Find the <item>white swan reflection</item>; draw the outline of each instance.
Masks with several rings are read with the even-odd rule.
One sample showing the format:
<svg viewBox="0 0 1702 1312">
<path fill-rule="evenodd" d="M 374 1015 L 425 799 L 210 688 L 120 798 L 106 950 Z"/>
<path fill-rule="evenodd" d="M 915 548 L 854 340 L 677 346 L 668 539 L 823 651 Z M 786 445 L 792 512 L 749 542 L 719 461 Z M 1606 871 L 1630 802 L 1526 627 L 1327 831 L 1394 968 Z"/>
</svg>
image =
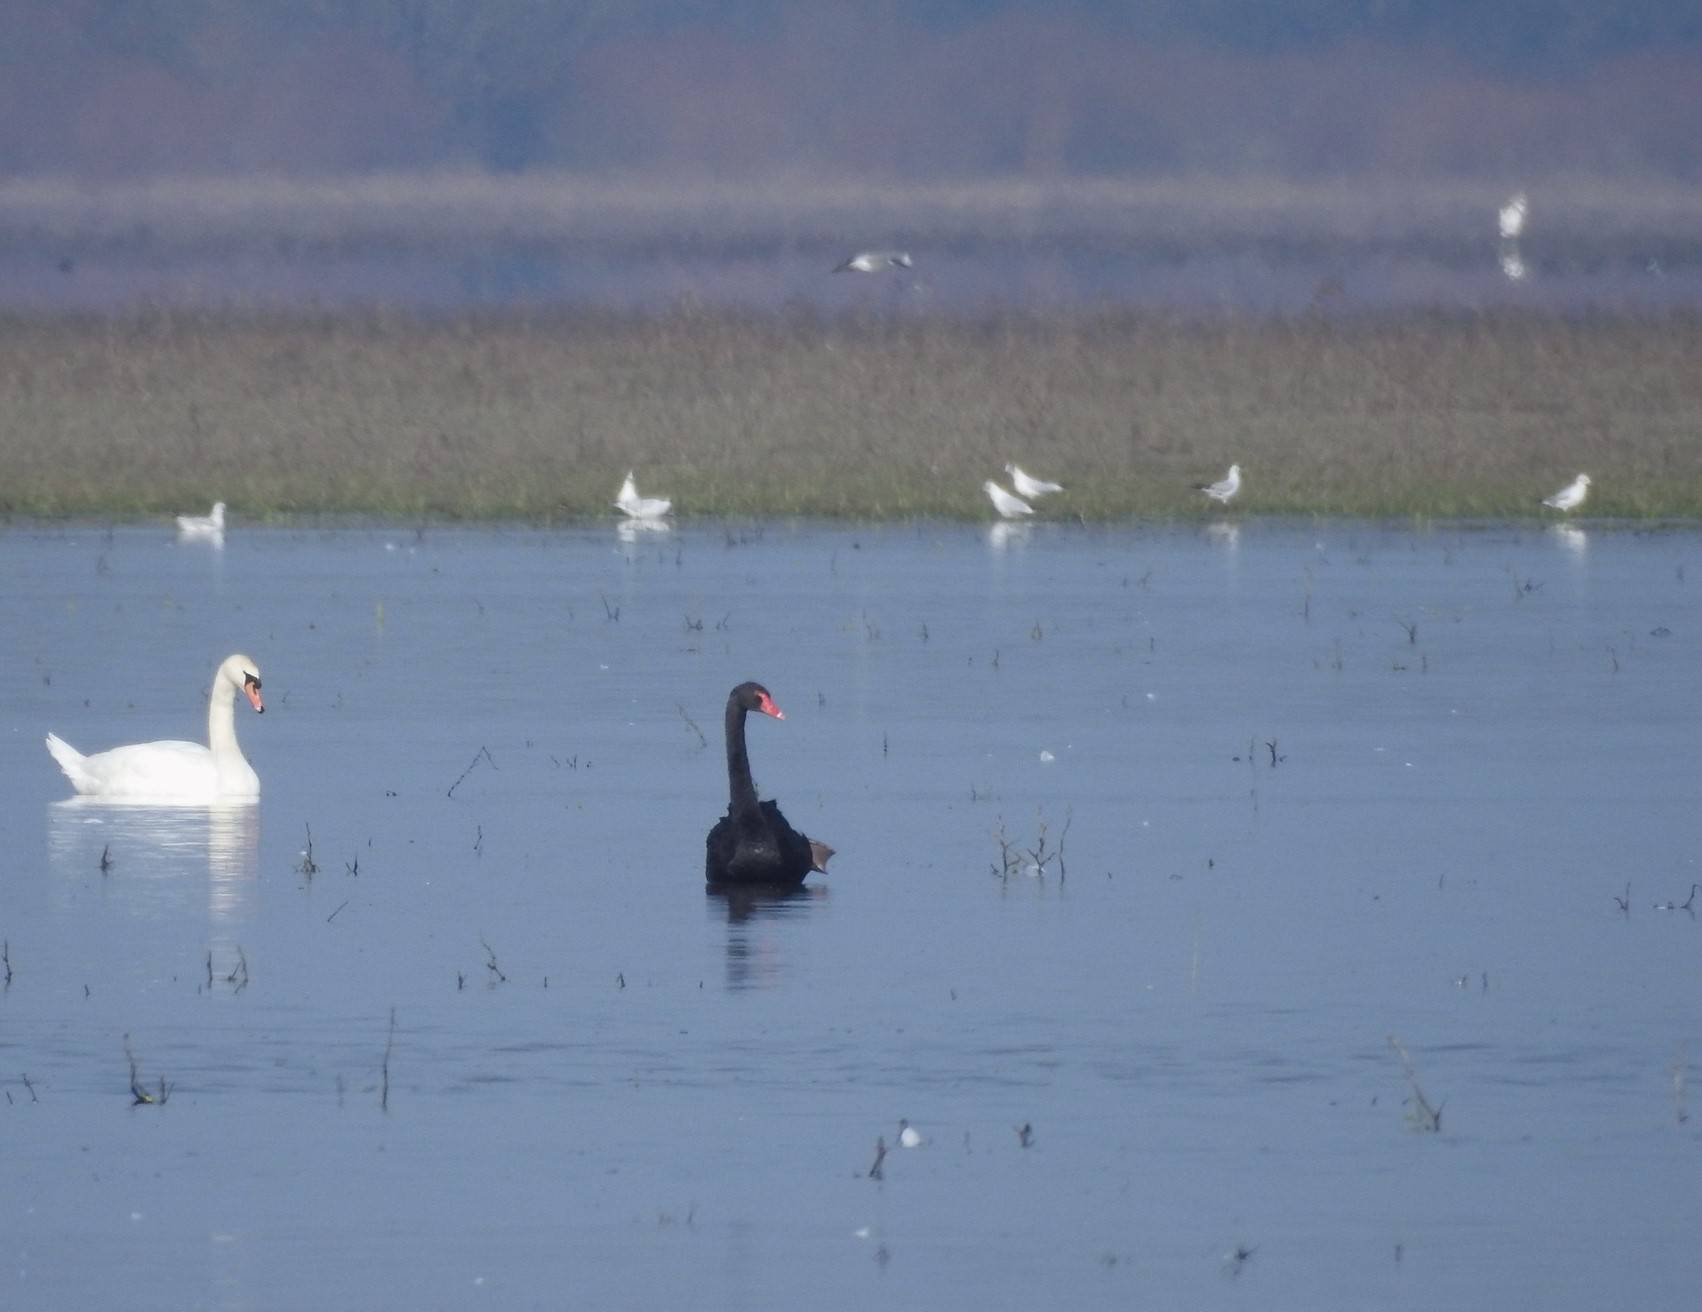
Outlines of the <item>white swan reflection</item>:
<svg viewBox="0 0 1702 1312">
<path fill-rule="evenodd" d="M 257 901 L 260 826 L 258 805 L 247 801 L 196 807 L 120 804 L 77 796 L 48 805 L 48 857 L 56 884 L 72 890 L 92 879 L 104 881 L 110 897 L 135 914 L 152 918 L 186 914 L 203 903 L 209 926 L 230 928 L 252 917 Z"/>
</svg>

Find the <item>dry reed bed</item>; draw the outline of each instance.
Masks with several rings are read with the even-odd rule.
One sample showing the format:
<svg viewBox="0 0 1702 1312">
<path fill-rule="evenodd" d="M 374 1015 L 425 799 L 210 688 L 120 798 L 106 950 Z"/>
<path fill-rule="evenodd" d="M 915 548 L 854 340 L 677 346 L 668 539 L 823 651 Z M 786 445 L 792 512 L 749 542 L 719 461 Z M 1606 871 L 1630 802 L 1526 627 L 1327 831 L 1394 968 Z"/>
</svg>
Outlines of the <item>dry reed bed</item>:
<svg viewBox="0 0 1702 1312">
<path fill-rule="evenodd" d="M 223 498 L 239 516 L 332 512 L 473 517 L 603 514 L 626 467 L 687 514 L 988 515 L 979 484 L 1013 458 L 1070 486 L 1044 513 L 1092 518 L 1200 512 L 1189 484 L 1240 460 L 1249 480 L 1237 508 L 1252 512 L 1465 516 L 1536 513 L 1536 500 L 1585 468 L 1597 479 L 1592 514 L 1702 516 L 1702 321 L 1687 317 L 1412 316 L 1385 320 L 1188 320 L 1149 315 L 1068 314 L 978 320 L 770 317 L 684 310 L 656 316 L 328 317 L 202 313 L 0 319 L 0 511 L 15 514 L 155 515 Z"/>
</svg>

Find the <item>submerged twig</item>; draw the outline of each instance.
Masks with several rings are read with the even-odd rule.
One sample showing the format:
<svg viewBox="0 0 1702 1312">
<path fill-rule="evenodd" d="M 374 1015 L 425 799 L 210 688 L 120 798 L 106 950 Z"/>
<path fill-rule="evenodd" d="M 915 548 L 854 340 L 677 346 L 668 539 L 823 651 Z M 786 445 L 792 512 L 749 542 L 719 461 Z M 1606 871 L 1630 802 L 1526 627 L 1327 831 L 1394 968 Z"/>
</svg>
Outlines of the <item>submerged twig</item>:
<svg viewBox="0 0 1702 1312">
<path fill-rule="evenodd" d="M 1443 1104 L 1432 1105 L 1418 1084 L 1414 1066 L 1409 1054 L 1403 1044 L 1391 1034 L 1387 1041 L 1400 1058 L 1412 1094 L 1408 1118 L 1409 1123 L 1416 1129 L 1423 1132 L 1439 1132 Z"/>
<path fill-rule="evenodd" d="M 319 869 L 313 857 L 313 843 L 310 824 L 304 821 L 304 827 L 306 831 L 306 847 L 296 868 L 299 872 L 310 879 Z"/>
<path fill-rule="evenodd" d="M 1243 1244 L 1237 1244 L 1235 1248 L 1224 1254 L 1224 1268 L 1226 1273 L 1232 1279 L 1239 1276 L 1247 1263 L 1257 1250 L 1256 1246 L 1250 1246 Z"/>
<path fill-rule="evenodd" d="M 446 793 L 446 797 L 452 797 L 455 790 L 465 779 L 477 765 L 481 758 L 489 762 L 493 769 L 497 768 L 493 759 L 490 755 L 487 747 L 482 746 L 468 766 L 449 788 Z"/>
<path fill-rule="evenodd" d="M 1021 862 L 1019 851 L 1008 835 L 1001 816 L 995 837 L 1001 852 L 1000 863 L 992 867 L 992 873 L 1003 882 L 1008 880 L 1013 870 L 1020 868 Z"/>
<path fill-rule="evenodd" d="M 481 934 L 479 941 L 487 954 L 486 967 L 492 978 L 490 982 L 493 987 L 498 983 L 507 983 L 507 977 L 500 968 L 494 950 Z"/>
<path fill-rule="evenodd" d="M 157 1095 L 149 1092 L 143 1087 L 140 1078 L 139 1065 L 131 1048 L 128 1033 L 123 1038 L 124 1051 L 129 1065 L 130 1091 L 133 1097 L 133 1105 L 162 1105 L 169 1100 L 170 1087 L 164 1077 L 160 1077 Z"/>
<path fill-rule="evenodd" d="M 110 852 L 110 844 L 105 844 L 99 862 L 99 870 L 103 875 L 108 873 L 114 863 L 113 863 Z"/>
<path fill-rule="evenodd" d="M 876 1180 L 883 1180 L 883 1164 L 888 1152 L 883 1136 L 877 1138 L 874 1161 L 867 1173 L 868 1178 Z"/>
<path fill-rule="evenodd" d="M 390 1061 L 393 1051 L 396 1022 L 396 1010 L 394 1006 L 390 1009 L 388 1031 L 381 1069 L 381 1110 L 387 1113 L 390 1082 Z"/>
<path fill-rule="evenodd" d="M 681 703 L 676 703 L 676 707 L 688 728 L 697 736 L 701 747 L 707 747 L 707 738 L 697 724 L 687 712 Z"/>
</svg>

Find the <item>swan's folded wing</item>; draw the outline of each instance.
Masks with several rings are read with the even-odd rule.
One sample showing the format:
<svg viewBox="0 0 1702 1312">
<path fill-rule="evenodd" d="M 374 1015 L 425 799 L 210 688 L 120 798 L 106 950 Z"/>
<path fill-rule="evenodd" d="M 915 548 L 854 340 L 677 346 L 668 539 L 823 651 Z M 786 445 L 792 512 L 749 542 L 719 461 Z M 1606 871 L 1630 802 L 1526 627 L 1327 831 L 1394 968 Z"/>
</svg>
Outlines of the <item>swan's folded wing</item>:
<svg viewBox="0 0 1702 1312">
<path fill-rule="evenodd" d="M 82 758 L 85 772 L 96 781 L 95 787 L 81 790 L 109 797 L 179 799 L 204 796 L 210 799 L 218 794 L 218 777 L 213 755 L 205 745 L 175 739 L 123 746 Z"/>
</svg>

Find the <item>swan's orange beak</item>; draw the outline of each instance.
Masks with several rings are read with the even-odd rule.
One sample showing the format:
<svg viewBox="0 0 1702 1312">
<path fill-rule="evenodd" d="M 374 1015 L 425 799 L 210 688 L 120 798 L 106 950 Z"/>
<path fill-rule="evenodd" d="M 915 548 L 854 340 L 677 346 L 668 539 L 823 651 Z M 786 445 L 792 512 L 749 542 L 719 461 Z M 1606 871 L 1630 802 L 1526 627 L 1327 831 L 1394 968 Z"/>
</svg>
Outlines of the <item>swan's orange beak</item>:
<svg viewBox="0 0 1702 1312">
<path fill-rule="evenodd" d="M 767 693 L 760 693 L 758 709 L 763 713 L 783 721 L 787 717 Z"/>
<path fill-rule="evenodd" d="M 264 713 L 264 707 L 259 680 L 250 675 L 244 682 L 243 690 L 254 709 L 258 713 Z"/>
</svg>

